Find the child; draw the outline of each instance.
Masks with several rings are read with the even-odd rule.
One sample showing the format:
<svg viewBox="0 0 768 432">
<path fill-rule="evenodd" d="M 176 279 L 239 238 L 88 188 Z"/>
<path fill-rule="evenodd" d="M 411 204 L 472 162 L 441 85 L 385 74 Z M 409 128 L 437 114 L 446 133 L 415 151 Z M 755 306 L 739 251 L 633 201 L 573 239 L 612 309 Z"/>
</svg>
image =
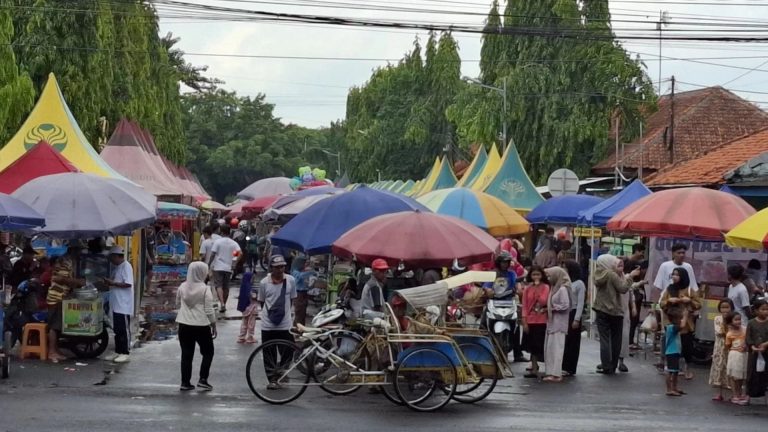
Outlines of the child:
<svg viewBox="0 0 768 432">
<path fill-rule="evenodd" d="M 681 344 L 680 330 L 686 325 L 686 318 L 683 308 L 668 308 L 667 315 L 669 322 L 665 328 L 665 343 L 664 350 L 666 362 L 667 377 L 666 382 L 666 396 L 680 396 L 686 393 L 678 389 L 678 375 L 680 371 Z"/>
<path fill-rule="evenodd" d="M 746 334 L 746 343 L 749 349 L 749 354 L 747 376 L 747 392 L 749 397 L 764 397 L 766 394 L 766 387 L 768 384 L 768 374 L 766 371 L 766 364 L 765 352 L 768 345 L 768 303 L 764 300 L 758 300 L 754 306 L 757 312 L 757 316 L 748 322 Z"/>
<path fill-rule="evenodd" d="M 547 308 L 550 288 L 546 273 L 541 266 L 532 266 L 527 278 L 528 285 L 523 292 L 522 308 L 523 324 L 523 330 L 527 335 L 528 349 L 531 356 L 531 371 L 523 376 L 526 378 L 537 378 L 539 368 L 538 361 L 543 360 L 547 326 L 548 314 Z"/>
<path fill-rule="evenodd" d="M 728 383 L 726 369 L 726 364 L 728 355 L 728 351 L 725 347 L 725 337 L 728 330 L 726 324 L 724 324 L 725 317 L 729 315 L 733 310 L 732 301 L 726 297 L 719 302 L 718 307 L 719 315 L 715 317 L 714 321 L 715 341 L 713 351 L 712 361 L 709 378 L 709 382 L 710 386 L 717 388 L 719 392 L 711 399 L 714 401 L 723 401 L 723 389 L 728 387 Z"/>
<path fill-rule="evenodd" d="M 741 321 L 741 315 L 735 312 L 731 312 L 726 317 L 724 321 L 728 329 L 725 340 L 725 346 L 728 351 L 727 364 L 727 373 L 728 377 L 731 381 L 733 395 L 731 399 L 731 403 L 739 405 L 748 405 L 748 399 L 743 392 L 744 379 L 746 378 L 746 362 L 747 358 L 746 347 L 746 330 Z"/>
<path fill-rule="evenodd" d="M 250 297 L 250 303 L 244 311 L 242 312 L 243 316 L 241 324 L 240 334 L 236 343 L 247 343 L 252 344 L 257 342 L 254 336 L 255 332 L 255 325 L 259 315 L 259 306 L 257 300 L 257 290 L 252 290 L 249 295 Z"/>
</svg>

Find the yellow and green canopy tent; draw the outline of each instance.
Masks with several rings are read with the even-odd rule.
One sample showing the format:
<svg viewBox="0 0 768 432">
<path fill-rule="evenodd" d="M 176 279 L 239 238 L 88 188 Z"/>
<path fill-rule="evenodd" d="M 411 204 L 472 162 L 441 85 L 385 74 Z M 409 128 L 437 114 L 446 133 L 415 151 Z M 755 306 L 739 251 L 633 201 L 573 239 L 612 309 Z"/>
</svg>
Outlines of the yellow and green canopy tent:
<svg viewBox="0 0 768 432">
<path fill-rule="evenodd" d="M 484 191 L 499 170 L 501 163 L 501 157 L 497 149 L 495 143 L 489 152 L 487 161 L 486 162 L 481 173 L 477 175 L 475 179 L 469 184 L 465 184 L 464 186 L 476 191 Z"/>
<path fill-rule="evenodd" d="M 472 183 L 483 170 L 488 159 L 488 154 L 483 146 L 481 145 L 472 162 L 465 172 L 461 179 L 456 183 L 456 187 L 463 187 Z"/>
<path fill-rule="evenodd" d="M 496 174 L 485 189 L 486 193 L 496 197 L 515 210 L 527 212 L 541 204 L 544 200 L 529 177 L 524 167 L 514 144 L 510 143 L 505 152 L 498 170 Z"/>
<path fill-rule="evenodd" d="M 456 185 L 457 181 L 456 177 L 451 166 L 451 164 L 447 157 L 442 159 L 433 183 L 422 188 L 419 194 L 422 195 L 435 190 L 454 187 Z"/>
<path fill-rule="evenodd" d="M 105 177 L 127 180 L 105 162 L 87 140 L 67 105 L 54 74 L 49 74 L 49 78 L 34 108 L 14 137 L 0 150 L 0 170 L 4 169 L 41 141 L 46 141 L 80 171 Z"/>
</svg>

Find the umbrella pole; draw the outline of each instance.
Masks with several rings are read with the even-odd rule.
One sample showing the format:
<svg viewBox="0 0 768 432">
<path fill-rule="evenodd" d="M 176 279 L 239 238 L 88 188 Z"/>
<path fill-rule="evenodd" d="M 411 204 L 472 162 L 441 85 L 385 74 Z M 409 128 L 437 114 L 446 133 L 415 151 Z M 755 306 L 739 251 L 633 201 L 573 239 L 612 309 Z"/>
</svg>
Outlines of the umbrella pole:
<svg viewBox="0 0 768 432">
<path fill-rule="evenodd" d="M 595 318 L 596 318 L 594 310 L 591 306 L 594 304 L 594 300 L 596 292 L 594 281 L 595 263 L 593 259 L 594 255 L 594 232 L 590 232 L 590 250 L 591 252 L 589 258 L 589 275 L 588 282 L 590 289 L 590 297 L 589 301 L 590 309 L 590 325 L 588 329 L 588 335 L 590 339 L 594 337 Z"/>
</svg>

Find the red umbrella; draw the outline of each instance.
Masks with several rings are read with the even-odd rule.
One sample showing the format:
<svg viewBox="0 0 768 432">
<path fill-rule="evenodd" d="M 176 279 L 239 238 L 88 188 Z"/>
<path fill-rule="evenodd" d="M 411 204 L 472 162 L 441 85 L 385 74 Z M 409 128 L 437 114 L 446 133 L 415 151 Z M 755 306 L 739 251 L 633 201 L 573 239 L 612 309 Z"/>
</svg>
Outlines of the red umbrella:
<svg viewBox="0 0 768 432">
<path fill-rule="evenodd" d="M 279 198 L 284 195 L 279 194 L 274 195 L 270 195 L 259 198 L 248 202 L 242 206 L 242 212 L 244 216 L 249 217 L 253 217 L 257 215 L 267 208 L 271 207 Z"/>
<path fill-rule="evenodd" d="M 242 207 L 248 202 L 246 201 L 239 201 L 227 207 L 229 211 L 225 214 L 227 216 L 235 218 L 235 217 L 239 218 L 242 214 Z"/>
<path fill-rule="evenodd" d="M 607 225 L 608 231 L 614 231 L 649 236 L 689 238 L 707 240 L 722 240 L 725 233 L 755 213 L 755 209 L 738 196 L 706 188 L 693 187 L 668 190 L 654 193 L 635 202 L 610 219 Z"/>
<path fill-rule="evenodd" d="M 408 211 L 379 216 L 369 220 L 348 231 L 335 242 L 332 249 L 335 255 L 346 258 L 352 258 L 367 264 L 378 258 L 383 258 L 391 265 L 405 264 L 415 268 L 438 267 L 450 267 L 456 258 L 463 265 L 492 260 L 499 243 L 495 238 L 471 224 L 455 217 L 417 211 Z"/>
</svg>

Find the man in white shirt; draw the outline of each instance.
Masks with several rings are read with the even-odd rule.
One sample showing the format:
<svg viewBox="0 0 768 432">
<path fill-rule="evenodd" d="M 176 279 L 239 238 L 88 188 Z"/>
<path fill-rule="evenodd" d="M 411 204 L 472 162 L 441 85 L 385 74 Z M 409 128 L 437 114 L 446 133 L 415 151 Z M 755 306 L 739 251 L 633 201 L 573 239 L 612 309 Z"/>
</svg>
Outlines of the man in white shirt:
<svg viewBox="0 0 768 432">
<path fill-rule="evenodd" d="M 678 243 L 672 246 L 672 260 L 663 263 L 660 267 L 656 275 L 654 286 L 659 290 L 663 292 L 672 282 L 672 273 L 675 268 L 682 267 L 687 270 L 690 281 L 690 288 L 695 291 L 698 291 L 698 286 L 693 268 L 689 263 L 685 262 L 685 257 L 688 247 L 684 244 Z"/>
<path fill-rule="evenodd" d="M 198 260 L 208 263 L 210 260 L 212 249 L 214 242 L 222 237 L 214 232 L 214 228 L 211 226 L 206 226 L 203 230 L 203 239 L 201 243 L 198 255 Z"/>
<path fill-rule="evenodd" d="M 226 226 L 221 227 L 222 237 L 214 241 L 208 263 L 213 275 L 214 285 L 216 288 L 219 299 L 221 302 L 220 313 L 226 313 L 226 305 L 229 295 L 229 285 L 231 280 L 233 268 L 237 256 L 241 253 L 241 249 L 237 242 L 230 238 L 230 228 Z"/>
<path fill-rule="evenodd" d="M 297 297 L 296 282 L 292 276 L 285 273 L 287 263 L 283 255 L 275 255 L 270 258 L 270 272 L 259 284 L 257 299 L 262 308 L 261 315 L 261 335 L 263 344 L 273 340 L 285 340 L 293 342 L 293 337 L 290 331 L 293 324 L 292 307 Z M 287 384 L 287 378 L 283 378 L 282 383 L 279 371 L 291 357 L 284 353 L 278 363 L 277 348 L 268 346 L 264 350 L 264 366 L 269 382 L 267 390 L 279 390 L 282 384 Z"/>
<path fill-rule="evenodd" d="M 125 258 L 125 253 L 122 247 L 116 246 L 110 250 L 110 260 L 113 266 L 110 279 L 104 280 L 110 289 L 109 303 L 113 319 L 113 329 L 115 336 L 115 356 L 112 362 L 119 363 L 129 362 L 130 332 L 130 319 L 134 312 L 134 279 L 132 266 Z"/>
</svg>

